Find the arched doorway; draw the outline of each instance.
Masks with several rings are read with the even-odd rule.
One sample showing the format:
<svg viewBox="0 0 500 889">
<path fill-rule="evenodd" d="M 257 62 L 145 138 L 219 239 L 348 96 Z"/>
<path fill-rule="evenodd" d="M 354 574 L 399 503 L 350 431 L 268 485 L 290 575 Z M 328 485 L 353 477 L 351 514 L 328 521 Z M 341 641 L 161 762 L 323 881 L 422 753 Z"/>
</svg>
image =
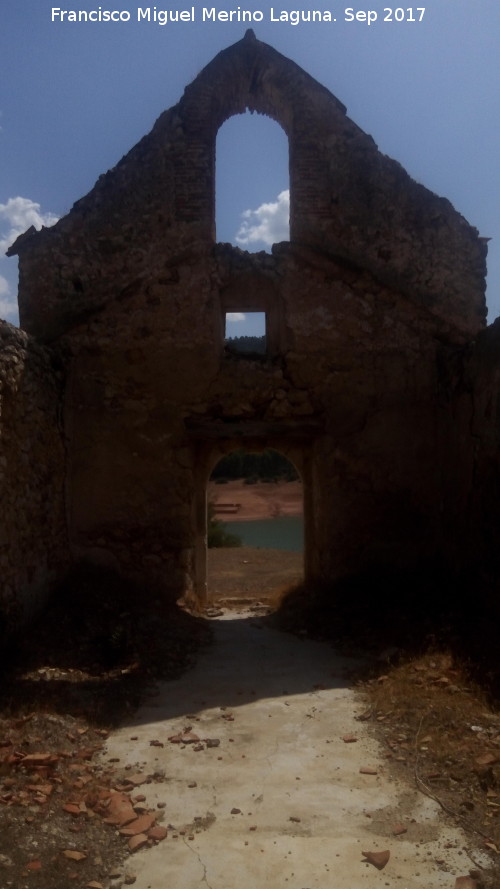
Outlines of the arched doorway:
<svg viewBox="0 0 500 889">
<path fill-rule="evenodd" d="M 237 447 L 220 458 L 211 469 L 207 485 L 207 594 L 209 603 L 258 599 L 268 607 L 275 607 L 286 590 L 302 580 L 304 572 L 304 502 L 302 478 L 296 467 L 287 456 L 272 447 L 254 451 Z"/>
</svg>

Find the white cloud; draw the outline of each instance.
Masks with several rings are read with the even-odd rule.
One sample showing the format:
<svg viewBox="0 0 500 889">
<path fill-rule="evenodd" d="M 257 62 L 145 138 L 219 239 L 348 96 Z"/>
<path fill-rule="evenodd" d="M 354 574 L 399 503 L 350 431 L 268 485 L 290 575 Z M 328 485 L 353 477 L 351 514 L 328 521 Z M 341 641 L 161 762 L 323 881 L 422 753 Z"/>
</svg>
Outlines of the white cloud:
<svg viewBox="0 0 500 889">
<path fill-rule="evenodd" d="M 18 310 L 17 301 L 13 299 L 4 299 L 0 296 L 0 319 L 8 321 L 12 324 L 17 324 Z"/>
<path fill-rule="evenodd" d="M 9 283 L 5 277 L 0 274 L 0 318 L 6 319 L 15 322 L 17 319 L 17 310 L 18 312 L 17 300 L 12 295 Z"/>
<path fill-rule="evenodd" d="M 278 196 L 276 202 L 263 203 L 255 210 L 245 210 L 242 214 L 242 223 L 236 235 L 236 241 L 243 246 L 247 246 L 260 242 L 267 246 L 289 239 L 289 190 L 284 190 Z"/>
<path fill-rule="evenodd" d="M 58 222 L 58 217 L 52 213 L 42 213 L 40 204 L 29 199 L 18 196 L 14 198 L 9 198 L 6 204 L 0 204 L 0 254 L 4 254 L 20 234 L 27 230 L 30 226 L 34 226 L 38 231 L 42 226 L 50 226 Z"/>
<path fill-rule="evenodd" d="M 238 312 L 234 313 L 226 313 L 226 321 L 234 323 L 237 322 L 245 322 L 246 318 L 245 314 Z"/>
</svg>

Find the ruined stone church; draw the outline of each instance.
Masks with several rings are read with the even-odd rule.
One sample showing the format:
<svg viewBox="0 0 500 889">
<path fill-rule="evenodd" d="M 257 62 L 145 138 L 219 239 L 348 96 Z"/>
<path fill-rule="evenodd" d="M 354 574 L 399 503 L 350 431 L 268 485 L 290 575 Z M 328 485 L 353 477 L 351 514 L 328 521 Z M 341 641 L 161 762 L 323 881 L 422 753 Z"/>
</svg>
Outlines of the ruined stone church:
<svg viewBox="0 0 500 889">
<path fill-rule="evenodd" d="M 206 595 L 206 487 L 212 469 L 221 456 L 236 448 L 276 448 L 293 462 L 304 481 L 305 583 L 328 583 L 372 572 L 409 576 L 428 567 L 450 577 L 477 570 L 498 577 L 499 330 L 485 323 L 486 242 L 448 202 L 416 182 L 347 116 L 343 104 L 304 71 L 249 31 L 242 40 L 218 54 L 186 89 L 178 104 L 160 115 L 152 130 L 53 227 L 24 233 L 8 251 L 19 256 L 20 329 L 0 323 L 0 605 L 5 626 L 27 620 L 75 563 L 100 564 L 170 599 L 185 594 L 202 601 Z M 215 136 L 225 120 L 248 109 L 270 117 L 284 129 L 289 142 L 290 240 L 274 245 L 271 254 L 246 252 L 215 240 Z M 226 312 L 265 312 L 267 353 L 259 357 L 230 354 L 223 345 Z"/>
</svg>

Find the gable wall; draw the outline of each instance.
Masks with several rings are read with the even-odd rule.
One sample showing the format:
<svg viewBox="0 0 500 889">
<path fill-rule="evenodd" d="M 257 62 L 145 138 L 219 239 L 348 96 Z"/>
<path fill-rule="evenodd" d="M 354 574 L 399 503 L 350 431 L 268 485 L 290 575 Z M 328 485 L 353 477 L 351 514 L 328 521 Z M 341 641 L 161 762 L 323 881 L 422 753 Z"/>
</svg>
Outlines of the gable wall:
<svg viewBox="0 0 500 889">
<path fill-rule="evenodd" d="M 20 313 L 22 326 L 44 340 L 52 340 L 85 316 L 100 310 L 105 303 L 141 286 L 141 281 L 161 267 L 168 278 L 169 263 L 187 250 L 193 253 L 210 249 L 214 241 L 215 172 L 215 135 L 225 119 L 248 108 L 273 117 L 282 126 L 289 138 L 291 203 L 290 240 L 354 264 L 462 331 L 472 337 L 485 323 L 484 286 L 486 247 L 476 231 L 445 201 L 411 180 L 400 165 L 378 152 L 373 140 L 350 121 L 338 100 L 291 61 L 249 36 L 218 55 L 186 90 L 178 105 L 161 115 L 150 134 L 129 152 L 56 226 L 28 236 L 10 250 L 21 255 Z"/>
</svg>

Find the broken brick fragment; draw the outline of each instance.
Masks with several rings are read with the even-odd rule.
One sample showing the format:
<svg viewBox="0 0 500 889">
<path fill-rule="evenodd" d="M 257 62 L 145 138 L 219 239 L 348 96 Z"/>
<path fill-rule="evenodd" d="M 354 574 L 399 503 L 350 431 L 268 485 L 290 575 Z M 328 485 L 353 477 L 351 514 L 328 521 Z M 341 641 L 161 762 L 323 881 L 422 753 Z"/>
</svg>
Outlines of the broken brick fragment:
<svg viewBox="0 0 500 889">
<path fill-rule="evenodd" d="M 51 795 L 54 789 L 53 785 L 49 784 L 31 784 L 33 785 L 28 785 L 28 789 L 37 793 L 42 794 L 47 797 Z"/>
<path fill-rule="evenodd" d="M 30 871 L 40 870 L 42 868 L 42 864 L 40 860 L 33 860 L 26 865 L 26 869 Z"/>
<path fill-rule="evenodd" d="M 388 862 L 390 857 L 390 850 L 379 851 L 369 851 L 367 852 L 363 851 L 362 854 L 369 863 L 374 865 L 378 869 L 380 870 L 384 868 Z"/>
<path fill-rule="evenodd" d="M 147 831 L 147 836 L 151 839 L 157 841 L 157 842 L 163 840 L 168 834 L 167 828 L 156 824 Z"/>
<path fill-rule="evenodd" d="M 56 762 L 60 759 L 56 754 L 46 753 L 32 753 L 32 754 L 21 755 L 22 763 L 24 765 L 31 765 L 35 766 L 40 765 L 51 764 Z"/>
<path fill-rule="evenodd" d="M 136 819 L 137 816 L 129 797 L 125 793 L 115 792 L 110 797 L 105 808 L 105 822 L 114 825 L 123 827 Z"/>
<path fill-rule="evenodd" d="M 126 826 L 120 829 L 120 834 L 124 836 L 131 837 L 145 832 L 152 828 L 155 823 L 156 819 L 155 815 L 145 814 L 136 818 Z"/>
<path fill-rule="evenodd" d="M 185 732 L 181 732 L 168 738 L 171 743 L 183 744 L 200 743 L 200 738 L 196 734 L 190 731 Z"/>
<path fill-rule="evenodd" d="M 72 850 L 64 850 L 62 854 L 66 858 L 70 860 L 77 861 L 81 861 L 87 858 L 86 854 L 80 851 Z"/>
<path fill-rule="evenodd" d="M 148 775 L 140 773 L 136 773 L 130 776 L 127 776 L 126 781 L 128 784 L 132 784 L 134 786 L 139 786 L 142 784 L 146 783 L 150 780 Z"/>
<path fill-rule="evenodd" d="M 130 851 L 133 852 L 137 851 L 147 845 L 149 841 L 147 834 L 141 833 L 131 837 L 128 841 L 128 846 Z"/>
<path fill-rule="evenodd" d="M 69 803 L 62 806 L 63 810 L 70 814 L 74 816 L 78 816 L 82 814 L 82 810 L 79 804 L 73 803 Z"/>
</svg>

